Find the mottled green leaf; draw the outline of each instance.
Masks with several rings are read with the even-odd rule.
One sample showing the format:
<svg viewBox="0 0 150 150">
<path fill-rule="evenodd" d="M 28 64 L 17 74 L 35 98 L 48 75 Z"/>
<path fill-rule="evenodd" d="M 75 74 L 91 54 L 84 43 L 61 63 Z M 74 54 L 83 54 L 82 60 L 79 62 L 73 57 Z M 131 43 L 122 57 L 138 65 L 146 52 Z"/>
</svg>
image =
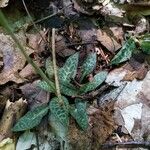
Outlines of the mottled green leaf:
<svg viewBox="0 0 150 150">
<path fill-rule="evenodd" d="M 25 114 L 26 115 L 19 119 L 19 120 L 13 128 L 12 130 L 15 131 L 21 131 L 31 129 L 36 126 L 40 123 L 42 118 L 47 114 L 48 110 L 48 106 L 42 105 L 43 106 L 39 106 Z"/>
<path fill-rule="evenodd" d="M 76 99 L 75 102 L 75 106 L 71 106 L 70 109 L 70 113 L 75 119 L 80 127 L 84 130 L 86 130 L 88 127 L 88 116 L 86 112 L 86 102 L 82 100 L 78 99 Z"/>
<path fill-rule="evenodd" d="M 52 128 L 52 129 L 56 135 L 65 141 L 67 137 L 68 130 L 68 126 L 63 125 L 62 123 L 58 121 L 58 120 L 53 114 L 49 113 L 49 118 L 50 124 Z"/>
<path fill-rule="evenodd" d="M 71 84 L 60 84 L 60 89 L 62 94 L 69 96 L 74 96 L 78 95 L 79 92 L 77 88 L 76 88 Z"/>
<path fill-rule="evenodd" d="M 46 81 L 39 81 L 37 85 L 37 86 L 46 91 L 49 92 L 55 93 L 55 91 L 50 87 Z M 53 82 L 52 81 L 51 84 L 53 84 L 54 88 L 55 86 Z"/>
<path fill-rule="evenodd" d="M 129 60 L 131 56 L 133 51 L 134 50 L 136 46 L 135 47 L 135 42 L 131 37 L 130 39 L 126 41 L 126 42 L 121 49 L 115 56 L 112 60 L 111 63 L 112 64 L 118 64 L 128 60 L 128 58 Z"/>
<path fill-rule="evenodd" d="M 82 66 L 81 67 L 81 72 L 82 74 L 80 82 L 82 81 L 84 77 L 88 75 L 92 72 L 96 65 L 96 53 L 90 53 L 87 57 Z"/>
<path fill-rule="evenodd" d="M 64 103 L 63 105 L 60 104 L 57 97 L 55 97 L 50 101 L 49 106 L 52 116 L 53 114 L 54 116 L 62 125 L 67 126 L 69 125 L 69 111 L 68 113 L 69 109 L 69 105 L 68 100 L 64 97 L 62 95 L 62 99 Z"/>
<path fill-rule="evenodd" d="M 82 100 L 83 99 L 76 98 L 75 101 L 76 108 L 78 109 L 78 112 L 82 112 L 81 113 L 86 111 L 87 106 L 87 102 Z"/>
<path fill-rule="evenodd" d="M 94 79 L 90 82 L 86 84 L 83 85 L 80 89 L 81 94 L 83 94 L 90 91 L 95 90 L 98 86 L 104 82 L 107 76 L 108 72 L 106 71 L 102 71 L 100 72 L 94 76 Z"/>
<path fill-rule="evenodd" d="M 146 37 L 140 40 L 140 44 L 141 48 L 143 51 L 144 52 L 147 54 L 150 54 L 150 37 Z"/>
<path fill-rule="evenodd" d="M 75 53 L 75 54 L 69 57 L 62 68 L 59 69 L 59 78 L 60 82 L 67 83 L 69 83 L 71 78 L 74 79 L 75 75 L 76 75 L 78 63 L 79 53 Z"/>
<path fill-rule="evenodd" d="M 47 58 L 46 61 L 45 68 L 46 66 L 46 72 L 49 78 L 51 79 L 54 75 L 53 62 L 49 59 L 51 58 Z"/>
</svg>

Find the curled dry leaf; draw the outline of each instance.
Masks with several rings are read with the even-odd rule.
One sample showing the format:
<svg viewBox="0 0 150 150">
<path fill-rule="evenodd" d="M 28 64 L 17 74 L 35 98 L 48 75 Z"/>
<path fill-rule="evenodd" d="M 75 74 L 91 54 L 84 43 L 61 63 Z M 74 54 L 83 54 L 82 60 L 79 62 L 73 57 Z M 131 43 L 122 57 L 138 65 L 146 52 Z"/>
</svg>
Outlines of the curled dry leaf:
<svg viewBox="0 0 150 150">
<path fill-rule="evenodd" d="M 97 29 L 97 39 L 100 43 L 101 42 L 102 45 L 106 47 L 109 51 L 113 53 L 120 48 L 121 48 L 121 45 L 111 36 L 113 35 L 108 35 L 108 33 L 103 30 L 99 29 L 98 31 Z"/>
<path fill-rule="evenodd" d="M 26 101 L 21 98 L 22 99 L 17 100 L 19 101 L 14 102 L 14 103 L 9 101 L 9 100 L 7 101 L 5 109 L 2 117 L 0 121 L 0 141 L 8 137 L 11 137 L 12 136 L 12 132 L 11 130 L 14 124 L 24 113 L 26 109 L 27 103 Z"/>
<path fill-rule="evenodd" d="M 17 83 L 20 83 L 24 81 L 24 79 L 23 79 L 19 76 L 18 71 L 22 69 L 24 66 L 26 62 L 26 60 L 9 35 L 0 34 L 0 52 L 1 52 L 3 56 L 3 60 L 4 66 L 1 72 L 0 73 L 0 85 L 7 83 L 9 81 L 13 81 Z M 20 34 L 16 35 L 19 40 L 20 42 L 21 40 L 21 44 L 25 46 L 26 42 L 25 36 L 23 34 Z M 26 48 L 26 52 L 29 54 L 30 54 L 34 51 L 30 50 L 32 49 Z"/>
</svg>

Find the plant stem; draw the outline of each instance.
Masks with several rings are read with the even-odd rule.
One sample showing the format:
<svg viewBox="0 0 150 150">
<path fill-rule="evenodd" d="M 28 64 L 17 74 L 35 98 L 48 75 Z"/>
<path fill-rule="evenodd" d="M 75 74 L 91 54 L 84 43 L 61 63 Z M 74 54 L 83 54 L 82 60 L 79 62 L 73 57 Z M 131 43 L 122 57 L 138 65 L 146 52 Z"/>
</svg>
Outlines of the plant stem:
<svg viewBox="0 0 150 150">
<path fill-rule="evenodd" d="M 55 83 L 56 93 L 59 100 L 60 104 L 63 104 L 62 97 L 61 99 L 61 94 L 59 84 L 58 74 L 57 70 L 56 59 L 55 44 L 55 28 L 52 28 L 52 51 L 53 63 L 54 75 L 55 79 Z"/>
<path fill-rule="evenodd" d="M 54 92 L 55 92 L 55 86 L 53 82 L 49 80 L 42 70 L 37 66 L 34 62 L 27 54 L 25 48 L 21 45 L 19 41 L 12 31 L 8 23 L 8 22 L 5 17 L 1 10 L 0 11 L 0 23 L 6 30 L 10 35 L 16 44 L 19 48 L 22 53 L 28 62 L 29 63 L 30 63 L 37 73 L 47 82 Z"/>
</svg>

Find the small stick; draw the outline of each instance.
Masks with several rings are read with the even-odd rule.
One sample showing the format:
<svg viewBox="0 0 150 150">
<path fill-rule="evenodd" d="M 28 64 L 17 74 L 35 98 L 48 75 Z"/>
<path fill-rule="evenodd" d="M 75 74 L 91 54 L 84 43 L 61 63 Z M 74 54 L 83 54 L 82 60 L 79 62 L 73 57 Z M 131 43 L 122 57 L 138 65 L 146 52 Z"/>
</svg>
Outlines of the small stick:
<svg viewBox="0 0 150 150">
<path fill-rule="evenodd" d="M 24 0 L 22 0 L 22 2 L 26 11 L 27 14 L 30 19 L 32 24 L 39 34 L 44 42 L 47 42 L 44 38 L 42 34 L 40 32 L 37 27 L 30 14 Z"/>
<path fill-rule="evenodd" d="M 150 142 L 145 142 L 131 141 L 131 142 L 117 143 L 110 143 L 104 144 L 102 145 L 102 149 L 107 149 L 112 148 L 117 146 L 118 147 L 130 148 L 139 147 L 146 148 L 150 148 Z"/>
</svg>

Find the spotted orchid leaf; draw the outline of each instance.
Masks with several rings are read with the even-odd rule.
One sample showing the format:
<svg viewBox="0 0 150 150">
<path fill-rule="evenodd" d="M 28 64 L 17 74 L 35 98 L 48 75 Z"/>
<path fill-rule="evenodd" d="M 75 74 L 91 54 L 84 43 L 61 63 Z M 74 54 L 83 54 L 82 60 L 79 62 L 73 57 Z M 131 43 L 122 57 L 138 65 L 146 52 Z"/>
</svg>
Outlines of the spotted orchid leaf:
<svg viewBox="0 0 150 150">
<path fill-rule="evenodd" d="M 62 68 L 59 69 L 59 74 L 58 72 L 59 76 L 59 79 L 61 83 L 69 83 L 71 79 L 74 79 L 77 71 L 78 61 L 79 57 L 79 53 L 75 53 L 75 54 L 69 57 Z"/>
<path fill-rule="evenodd" d="M 75 107 L 74 105 L 70 107 L 70 114 L 74 117 L 78 124 L 82 129 L 82 130 L 86 130 L 87 129 L 89 124 L 88 123 L 88 116 L 86 112 L 86 102 L 80 99 L 76 99 L 75 102 Z"/>
<path fill-rule="evenodd" d="M 80 81 L 80 83 L 83 79 L 85 77 L 91 73 L 95 67 L 96 65 L 96 53 L 90 53 L 87 57 L 82 66 L 81 67 L 81 71 L 82 75 Z"/>
<path fill-rule="evenodd" d="M 45 81 L 39 81 L 37 85 L 39 87 L 43 90 L 46 90 L 44 91 L 55 93 L 55 90 L 52 89 L 50 85 L 49 87 L 49 84 Z M 55 86 L 53 82 L 52 81 L 51 84 L 53 84 L 54 88 Z"/>
<path fill-rule="evenodd" d="M 59 102 L 59 99 L 56 97 L 52 98 L 49 104 L 50 111 L 53 116 L 57 119 L 57 121 L 61 123 L 62 125 L 67 126 L 69 125 L 69 105 L 68 100 L 64 97 L 62 95 L 62 99 L 64 104 L 62 106 Z"/>
<path fill-rule="evenodd" d="M 102 71 L 100 72 L 94 76 L 94 79 L 90 82 L 86 84 L 83 85 L 80 89 L 80 93 L 83 94 L 84 94 L 90 91 L 95 90 L 98 86 L 104 82 L 107 76 L 108 72 L 106 71 Z"/>
<path fill-rule="evenodd" d="M 126 60 L 130 59 L 131 56 L 133 51 L 136 47 L 134 39 L 130 38 L 130 39 L 126 41 L 126 42 L 121 49 L 115 56 L 111 61 L 111 64 L 115 64 L 116 65 L 123 62 L 128 61 Z"/>
<path fill-rule="evenodd" d="M 39 106 L 32 110 L 28 112 L 21 118 L 20 119 L 13 128 L 12 130 L 16 132 L 17 131 L 22 131 L 31 129 L 39 124 L 44 116 L 47 114 L 49 108 L 47 107 L 49 106 L 41 105 L 43 106 Z"/>
</svg>

